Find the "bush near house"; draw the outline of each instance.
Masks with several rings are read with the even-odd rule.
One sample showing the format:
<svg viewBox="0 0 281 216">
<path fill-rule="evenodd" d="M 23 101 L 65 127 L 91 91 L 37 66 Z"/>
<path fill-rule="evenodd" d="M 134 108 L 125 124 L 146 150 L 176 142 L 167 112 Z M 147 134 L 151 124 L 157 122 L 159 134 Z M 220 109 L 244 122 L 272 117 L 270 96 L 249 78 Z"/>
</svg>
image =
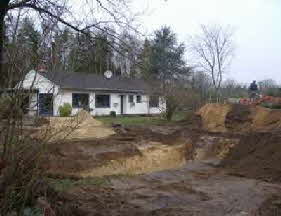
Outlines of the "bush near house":
<svg viewBox="0 0 281 216">
<path fill-rule="evenodd" d="M 111 111 L 110 114 L 110 116 L 115 118 L 117 115 L 115 111 Z"/>
<path fill-rule="evenodd" d="M 265 94 L 269 96 L 276 97 L 281 97 L 281 88 L 271 88 L 267 89 L 267 90 Z"/>
<path fill-rule="evenodd" d="M 59 107 L 60 118 L 61 117 L 69 117 L 71 115 L 72 111 L 72 106 L 68 103 L 64 103 L 64 105 Z"/>
</svg>

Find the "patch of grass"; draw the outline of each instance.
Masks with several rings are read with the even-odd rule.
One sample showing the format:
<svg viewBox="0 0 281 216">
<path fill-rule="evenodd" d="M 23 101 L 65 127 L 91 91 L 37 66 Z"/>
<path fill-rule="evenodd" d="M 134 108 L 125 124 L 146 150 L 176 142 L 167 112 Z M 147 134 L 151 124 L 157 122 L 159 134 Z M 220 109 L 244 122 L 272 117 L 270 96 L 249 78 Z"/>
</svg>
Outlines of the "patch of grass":
<svg viewBox="0 0 281 216">
<path fill-rule="evenodd" d="M 102 186 L 110 184 L 108 180 L 104 178 L 100 178 L 96 177 L 97 178 L 87 178 L 79 180 L 67 179 L 50 179 L 49 177 L 48 181 L 53 188 L 57 191 L 62 192 L 66 191 L 74 187 L 85 186 Z"/>
<path fill-rule="evenodd" d="M 115 117 L 106 116 L 102 117 L 97 117 L 97 119 L 101 121 L 105 124 L 108 125 L 117 124 L 121 124 L 125 126 L 134 125 L 151 125 L 160 124 L 165 122 L 165 119 L 164 119 L 160 117 L 151 117 L 133 116 L 119 116 Z"/>
<path fill-rule="evenodd" d="M 96 119 L 102 121 L 105 125 L 120 124 L 125 126 L 140 125 L 158 125 L 170 123 L 161 115 L 157 116 L 119 116 L 115 117 L 107 116 L 102 116 L 96 117 Z M 176 112 L 173 117 L 172 122 L 176 122 L 178 121 L 185 120 L 188 115 L 188 113 L 186 112 Z"/>
<path fill-rule="evenodd" d="M 281 104 L 277 104 L 267 103 L 263 103 L 260 105 L 266 108 L 273 109 L 281 109 Z"/>
</svg>

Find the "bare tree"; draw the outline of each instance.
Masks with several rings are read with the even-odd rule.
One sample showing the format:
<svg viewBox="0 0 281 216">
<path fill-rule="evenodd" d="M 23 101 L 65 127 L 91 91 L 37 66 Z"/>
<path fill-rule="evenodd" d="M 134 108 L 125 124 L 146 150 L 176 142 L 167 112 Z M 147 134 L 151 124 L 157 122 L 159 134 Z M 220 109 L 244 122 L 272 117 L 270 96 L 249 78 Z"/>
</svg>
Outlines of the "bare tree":
<svg viewBox="0 0 281 216">
<path fill-rule="evenodd" d="M 191 83 L 192 89 L 196 91 L 199 95 L 200 99 L 200 103 L 203 104 L 209 99 L 211 87 L 212 87 L 212 81 L 210 75 L 204 72 L 200 71 L 194 71 L 191 76 Z"/>
<path fill-rule="evenodd" d="M 228 69 L 232 60 L 234 51 L 233 40 L 233 31 L 228 27 L 224 27 L 217 25 L 210 26 L 202 25 L 200 34 L 192 37 L 191 47 L 191 51 L 195 54 L 196 60 L 197 58 L 196 62 L 199 68 L 208 73 L 209 73 L 212 79 L 212 84 L 215 90 L 217 97 L 218 97 L 220 89 L 224 74 Z"/>
<path fill-rule="evenodd" d="M 240 84 L 236 81 L 232 79 L 228 79 L 224 81 L 223 81 L 222 85 L 221 94 L 224 99 L 232 98 L 236 98 L 247 97 L 248 95 L 248 88 Z"/>
<path fill-rule="evenodd" d="M 33 16 L 38 15 L 39 19 L 41 19 L 43 23 L 47 23 L 46 28 L 52 28 L 53 24 L 64 25 L 75 31 L 93 38 L 99 32 L 109 35 L 114 39 L 116 43 L 126 46 L 127 44 L 121 40 L 118 33 L 120 28 L 124 28 L 136 31 L 133 27 L 132 23 L 135 18 L 134 14 L 130 13 L 129 6 L 129 1 L 125 0 L 112 1 L 108 0 L 85 0 L 73 3 L 72 1 L 62 0 L 57 1 L 55 0 L 1 0 L 0 5 L 0 77 L 6 76 L 3 69 L 4 57 L 4 47 L 5 23 L 7 16 L 15 11 L 20 9 L 33 15 Z M 113 25 L 117 28 L 112 28 Z M 75 7 L 72 5 L 75 4 Z"/>
<path fill-rule="evenodd" d="M 38 196 L 36 187 L 42 182 L 44 170 L 42 163 L 46 156 L 45 148 L 48 141 L 53 135 L 48 134 L 48 126 L 44 134 L 38 138 L 33 138 L 34 131 L 27 129 L 24 124 L 24 110 L 23 106 L 25 99 L 34 96 L 36 76 L 30 88 L 26 89 L 20 83 L 25 79 L 26 69 L 30 63 L 25 61 L 22 57 L 30 54 L 17 46 L 7 51 L 6 47 L 4 46 L 7 32 L 6 25 L 10 17 L 18 14 L 10 39 L 16 36 L 20 16 L 28 15 L 36 19 L 37 23 L 43 23 L 42 39 L 47 41 L 54 28 L 63 25 L 79 33 L 88 36 L 91 40 L 98 32 L 102 32 L 111 36 L 118 43 L 126 45 L 119 39 L 118 30 L 112 30 L 115 28 L 107 28 L 111 25 L 116 25 L 116 29 L 124 27 L 128 28 L 131 21 L 128 15 L 127 1 L 123 0 L 114 1 L 108 0 L 87 0 L 79 1 L 55 0 L 0 0 L 0 81 L 4 81 L 0 86 L 0 195 L 0 215 L 7 215 L 12 212 L 17 212 L 17 215 L 24 215 L 24 210 L 27 204 L 34 205 Z M 43 49 L 46 41 L 40 41 L 38 50 Z M 9 63 L 9 69 L 3 68 L 6 58 Z M 74 128 L 72 124 L 68 127 L 70 132 L 75 129 L 76 121 L 74 121 Z M 14 89 L 4 89 L 7 87 L 15 87 L 10 83 L 19 83 Z M 70 2 L 74 2 L 76 7 L 71 7 Z M 95 15 L 101 11 L 103 15 Z M 17 74 L 17 80 L 15 80 L 15 74 Z M 20 9 L 22 13 L 15 13 L 19 11 Z M 3 54 L 5 49 L 5 58 Z"/>
</svg>

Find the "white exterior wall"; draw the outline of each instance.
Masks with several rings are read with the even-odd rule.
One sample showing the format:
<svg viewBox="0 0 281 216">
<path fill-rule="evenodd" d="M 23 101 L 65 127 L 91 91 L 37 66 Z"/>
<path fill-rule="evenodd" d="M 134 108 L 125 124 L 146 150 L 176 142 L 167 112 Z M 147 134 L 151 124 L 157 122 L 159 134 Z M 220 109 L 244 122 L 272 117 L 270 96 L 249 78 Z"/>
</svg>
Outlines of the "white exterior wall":
<svg viewBox="0 0 281 216">
<path fill-rule="evenodd" d="M 53 93 L 55 96 L 58 92 L 59 87 L 47 79 L 36 72 L 37 71 L 31 70 L 25 77 L 25 79 L 16 87 L 20 87 L 26 89 L 38 89 L 39 91 L 39 93 Z"/>
<path fill-rule="evenodd" d="M 121 101 L 120 94 L 114 93 L 103 93 L 99 92 L 101 93 L 97 93 L 95 94 L 102 95 L 110 95 L 110 108 L 98 108 L 94 108 L 94 115 L 97 116 L 109 115 L 111 111 L 115 111 L 117 115 L 121 114 Z M 95 107 L 95 103 L 94 102 L 94 107 Z"/>
<path fill-rule="evenodd" d="M 47 79 L 36 72 L 36 71 L 33 70 L 26 74 L 25 79 L 16 86 L 17 88 L 21 88 L 29 90 L 36 89 L 38 89 L 39 93 L 49 93 L 53 94 L 54 98 L 56 98 L 58 94 L 59 90 L 59 86 L 56 85 Z M 31 116 L 37 115 L 38 110 L 38 101 L 37 94 L 31 94 L 30 96 L 29 115 L 33 115 Z M 54 102 L 54 113 L 56 108 L 55 103 Z"/>
<path fill-rule="evenodd" d="M 141 95 L 142 98 L 141 103 L 137 103 L 137 95 L 133 94 L 128 94 L 126 97 L 126 105 L 125 114 L 149 114 L 149 97 L 145 95 Z M 129 103 L 129 95 L 133 95 L 134 97 L 134 103 Z"/>
<path fill-rule="evenodd" d="M 159 101 L 159 107 L 149 107 L 149 114 L 159 114 L 165 111 L 166 109 L 166 104 L 164 99 L 162 98 L 160 98 Z"/>
<path fill-rule="evenodd" d="M 97 116 L 110 115 L 110 111 L 115 111 L 117 115 L 121 115 L 121 94 L 115 93 L 103 93 L 101 92 L 97 93 L 89 91 L 62 90 L 60 90 L 58 95 L 55 97 L 54 106 L 54 115 L 59 115 L 58 107 L 64 104 L 64 103 L 68 103 L 72 105 L 72 93 L 89 93 L 89 105 L 90 109 L 92 109 L 91 113 L 93 116 Z M 131 115 L 146 114 L 158 114 L 164 111 L 166 107 L 162 100 L 160 100 L 160 106 L 157 108 L 149 108 L 149 95 L 141 95 L 142 99 L 141 103 L 137 103 L 136 100 L 137 95 L 133 95 L 134 97 L 134 104 L 129 103 L 129 95 L 133 94 L 122 94 L 124 97 L 124 105 L 123 114 Z M 97 94 L 106 95 L 110 95 L 110 108 L 95 108 L 95 95 Z M 77 108 L 73 108 L 72 115 L 75 115 L 81 109 Z"/>
<path fill-rule="evenodd" d="M 53 93 L 53 112 L 54 116 L 59 116 L 59 107 L 66 103 L 72 104 L 72 93 L 85 93 L 89 94 L 89 106 L 91 110 L 92 108 L 91 114 L 94 116 L 109 115 L 111 111 L 115 111 L 117 115 L 121 115 L 121 95 L 125 96 L 124 97 L 123 114 L 133 115 L 142 114 L 158 114 L 164 111 L 167 105 L 160 98 L 160 103 L 158 108 L 149 108 L 149 95 L 141 95 L 142 98 L 141 103 L 137 103 L 137 94 L 119 93 L 104 93 L 100 92 L 96 93 L 94 91 L 72 90 L 61 89 L 56 85 L 50 81 L 33 70 L 29 72 L 26 76 L 24 81 L 17 85 L 25 89 L 38 89 L 40 93 Z M 95 108 L 95 94 L 110 95 L 110 108 Z M 36 115 L 37 113 L 38 101 L 37 94 L 31 94 L 30 99 L 30 107 L 29 115 Z M 75 115 L 82 108 L 72 108 L 72 115 Z M 134 103 L 129 103 L 129 95 L 134 95 Z"/>
<path fill-rule="evenodd" d="M 84 93 L 89 94 L 89 107 L 90 109 L 94 109 L 94 101 L 95 95 L 93 92 L 89 91 L 71 90 L 60 89 L 58 93 L 54 99 L 54 114 L 55 116 L 59 116 L 59 107 L 64 105 L 65 103 L 69 103 L 72 107 L 72 94 L 75 93 Z M 82 108 L 72 108 L 72 115 L 76 115 Z M 95 112 L 91 111 L 91 114 L 94 115 L 94 113 Z"/>
</svg>

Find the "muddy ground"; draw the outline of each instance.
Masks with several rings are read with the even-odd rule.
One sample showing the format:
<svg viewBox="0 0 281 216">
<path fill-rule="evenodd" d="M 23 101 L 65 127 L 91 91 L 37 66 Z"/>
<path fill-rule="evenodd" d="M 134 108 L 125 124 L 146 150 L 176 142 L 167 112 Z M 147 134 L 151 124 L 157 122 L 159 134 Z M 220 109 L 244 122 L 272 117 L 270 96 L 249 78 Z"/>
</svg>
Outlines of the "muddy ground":
<svg viewBox="0 0 281 216">
<path fill-rule="evenodd" d="M 251 119 L 250 112 L 253 108 L 235 106 L 231 107 L 226 106 L 228 111 L 224 113 L 224 120 L 220 117 L 219 124 L 211 125 L 216 127 L 215 131 L 207 131 L 198 115 L 193 122 L 183 122 L 172 125 L 164 125 L 145 127 L 138 126 L 126 128 L 121 127 L 115 128 L 116 134 L 103 138 L 94 138 L 67 140 L 67 142 L 50 146 L 52 150 L 48 156 L 49 161 L 44 168 L 48 171 L 48 177 L 55 179 L 71 179 L 78 182 L 82 179 L 90 180 L 97 177 L 101 178 L 106 184 L 93 185 L 89 184 L 75 185 L 60 193 L 62 206 L 68 206 L 65 215 L 97 215 L 102 216 L 119 215 L 190 216 L 250 215 L 254 216 L 281 215 L 281 168 L 280 164 L 281 152 L 281 139 L 279 130 L 272 130 L 254 131 L 251 123 L 257 120 Z M 272 119 L 265 128 L 272 128 Z M 246 127 L 252 130 L 242 130 Z M 212 114 L 211 109 L 206 110 Z"/>
<path fill-rule="evenodd" d="M 281 188 L 279 184 L 272 184 L 253 179 L 242 178 L 229 175 L 222 170 L 214 166 L 215 160 L 210 160 L 206 161 L 196 161 L 189 164 L 178 169 L 167 170 L 134 176 L 117 176 L 109 177 L 109 185 L 101 187 L 91 186 L 75 187 L 67 191 L 65 194 L 68 204 L 75 207 L 71 214 L 76 215 L 123 215 L 127 216 L 132 215 L 156 215 L 179 216 L 198 215 L 202 216 L 239 215 L 273 215 L 280 210 L 280 196 Z"/>
<path fill-rule="evenodd" d="M 268 169 L 259 169 L 260 165 L 255 167 L 256 161 L 244 162 L 239 163 L 239 159 L 235 155 L 251 154 L 252 150 L 239 153 L 233 145 L 238 146 L 253 139 L 252 144 L 256 143 L 260 139 L 268 139 L 270 135 L 254 139 L 255 135 L 248 135 L 204 132 L 196 129 L 191 130 L 187 128 L 173 129 L 168 133 L 170 129 L 163 126 L 163 128 L 132 128 L 123 133 L 105 139 L 78 141 L 61 145 L 62 149 L 58 148 L 52 159 L 53 169 L 59 171 L 55 177 L 80 179 L 84 177 L 83 173 L 103 169 L 113 161 L 128 161 L 126 165 L 128 170 L 124 170 L 119 165 L 112 168 L 120 170 L 112 176 L 107 173 L 106 181 L 110 184 L 97 186 L 87 185 L 74 187 L 65 192 L 66 203 L 71 206 L 71 215 L 167 215 L 171 216 L 198 215 L 217 215 L 275 215 L 280 209 L 280 199 L 279 195 L 281 191 L 280 180 L 277 175 L 279 167 L 268 167 Z M 135 157 L 143 154 L 138 148 L 149 143 L 161 143 L 165 151 L 169 151 L 163 146 L 170 146 L 174 147 L 181 144 L 186 147 L 178 149 L 184 153 L 185 162 L 179 161 L 175 158 L 167 159 L 167 163 L 172 163 L 167 165 L 163 159 L 163 163 L 154 170 L 149 168 L 154 165 L 144 157 L 140 168 L 136 163 Z M 148 169 L 143 169 L 143 173 L 130 173 L 126 171 L 135 168 L 141 169 L 147 165 Z M 227 156 L 221 155 L 225 150 Z M 164 153 L 162 157 L 168 157 Z M 223 163 L 219 163 L 223 157 Z M 85 177 L 95 177 L 90 175 Z"/>
</svg>

